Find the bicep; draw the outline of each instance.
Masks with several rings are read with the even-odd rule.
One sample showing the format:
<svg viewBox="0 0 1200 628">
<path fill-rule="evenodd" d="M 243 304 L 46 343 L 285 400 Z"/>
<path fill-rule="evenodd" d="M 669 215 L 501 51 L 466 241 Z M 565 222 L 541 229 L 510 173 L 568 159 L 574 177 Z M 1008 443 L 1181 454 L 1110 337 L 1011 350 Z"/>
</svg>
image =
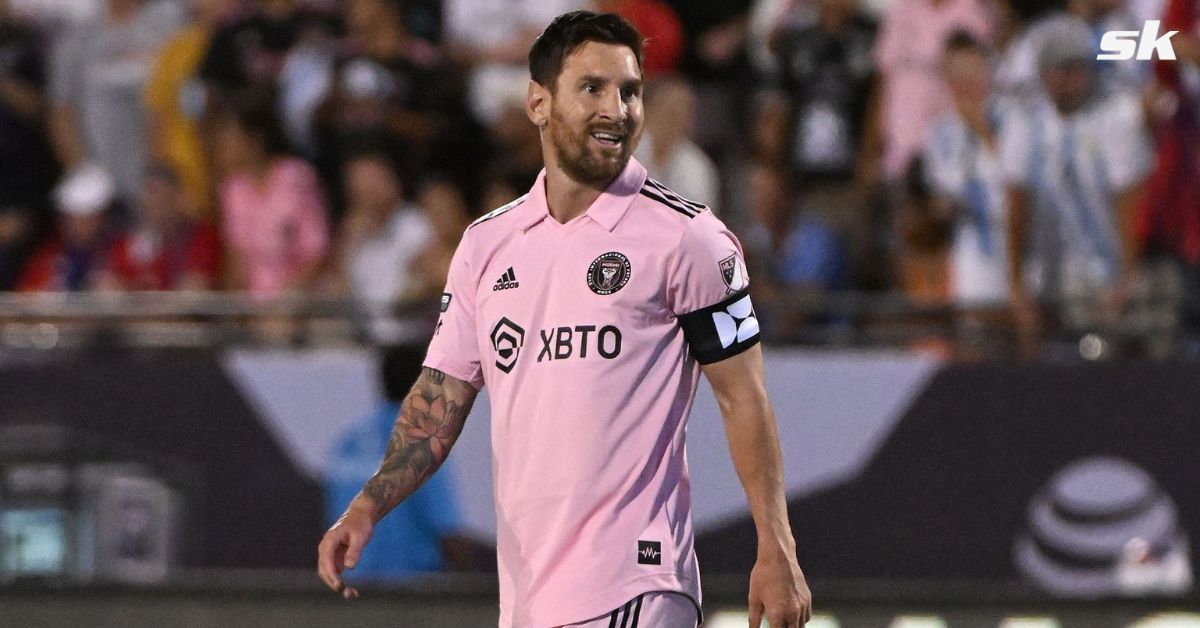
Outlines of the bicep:
<svg viewBox="0 0 1200 628">
<path fill-rule="evenodd" d="M 731 410 L 745 405 L 766 402 L 766 393 L 763 378 L 763 360 L 761 346 L 757 344 L 734 356 L 710 364 L 702 365 L 701 369 L 712 388 L 723 416 L 728 419 Z"/>
</svg>

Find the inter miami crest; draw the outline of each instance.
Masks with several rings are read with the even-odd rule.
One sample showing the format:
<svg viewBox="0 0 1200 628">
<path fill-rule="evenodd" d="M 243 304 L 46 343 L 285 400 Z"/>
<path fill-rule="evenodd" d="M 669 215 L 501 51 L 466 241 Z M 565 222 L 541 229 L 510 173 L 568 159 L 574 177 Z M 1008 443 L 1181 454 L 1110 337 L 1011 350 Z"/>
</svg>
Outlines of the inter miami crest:
<svg viewBox="0 0 1200 628">
<path fill-rule="evenodd" d="M 631 266 L 627 257 L 620 252 L 608 252 L 597 257 L 588 268 L 587 282 L 590 289 L 598 295 L 610 295 L 624 287 L 630 278 Z"/>
<path fill-rule="evenodd" d="M 727 287 L 727 294 L 745 289 L 748 284 L 747 274 L 743 263 L 738 255 L 734 254 L 720 261 L 719 265 L 723 280 Z"/>
</svg>

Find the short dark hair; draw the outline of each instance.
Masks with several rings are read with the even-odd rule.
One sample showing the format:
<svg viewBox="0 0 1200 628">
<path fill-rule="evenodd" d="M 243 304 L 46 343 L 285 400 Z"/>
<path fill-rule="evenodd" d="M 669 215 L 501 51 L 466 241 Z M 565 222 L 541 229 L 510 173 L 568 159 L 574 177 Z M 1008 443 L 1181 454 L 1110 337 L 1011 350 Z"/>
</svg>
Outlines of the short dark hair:
<svg viewBox="0 0 1200 628">
<path fill-rule="evenodd" d="M 553 91 L 565 59 L 580 46 L 589 41 L 627 46 L 632 50 L 641 69 L 644 61 L 642 36 L 630 23 L 620 16 L 612 13 L 597 13 L 589 11 L 574 11 L 557 16 L 536 40 L 529 52 L 529 67 L 531 78 L 541 85 Z"/>
<path fill-rule="evenodd" d="M 274 156 L 290 154 L 291 147 L 282 123 L 278 116 L 272 96 L 265 92 L 251 92 L 233 99 L 229 108 L 227 120 L 237 126 L 246 134 L 261 143 L 267 154 Z"/>
</svg>

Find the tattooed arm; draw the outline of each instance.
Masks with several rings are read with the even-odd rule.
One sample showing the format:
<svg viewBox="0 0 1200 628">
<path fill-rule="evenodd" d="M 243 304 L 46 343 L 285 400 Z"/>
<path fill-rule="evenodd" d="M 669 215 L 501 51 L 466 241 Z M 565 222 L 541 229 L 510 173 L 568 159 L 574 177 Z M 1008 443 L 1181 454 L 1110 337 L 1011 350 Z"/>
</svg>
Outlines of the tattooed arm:
<svg viewBox="0 0 1200 628">
<path fill-rule="evenodd" d="M 414 387 L 405 399 L 393 430 L 380 468 L 366 483 L 362 491 L 355 501 L 368 510 L 376 522 L 417 489 L 442 463 L 460 434 L 477 392 L 471 385 L 431 368 L 424 368 Z"/>
<path fill-rule="evenodd" d="M 354 567 L 377 522 L 417 489 L 442 463 L 460 434 L 477 394 L 475 388 L 468 383 L 446 375 L 437 369 L 424 368 L 413 388 L 404 400 L 380 467 L 350 504 L 346 511 L 324 536 L 318 548 L 318 571 L 323 581 L 331 588 L 347 597 L 355 597 L 357 592 L 344 586 L 339 574 L 345 569 Z"/>
</svg>

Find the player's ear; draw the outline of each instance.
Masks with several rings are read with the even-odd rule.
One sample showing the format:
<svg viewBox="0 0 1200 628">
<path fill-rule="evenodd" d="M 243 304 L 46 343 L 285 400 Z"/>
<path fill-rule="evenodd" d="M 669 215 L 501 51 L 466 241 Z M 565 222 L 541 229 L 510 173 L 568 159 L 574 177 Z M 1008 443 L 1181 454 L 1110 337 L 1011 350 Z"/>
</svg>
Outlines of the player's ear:
<svg viewBox="0 0 1200 628">
<path fill-rule="evenodd" d="M 531 79 L 529 82 L 526 103 L 526 112 L 531 122 L 540 129 L 544 128 L 548 123 L 550 116 L 550 91 L 536 81 Z"/>
</svg>

